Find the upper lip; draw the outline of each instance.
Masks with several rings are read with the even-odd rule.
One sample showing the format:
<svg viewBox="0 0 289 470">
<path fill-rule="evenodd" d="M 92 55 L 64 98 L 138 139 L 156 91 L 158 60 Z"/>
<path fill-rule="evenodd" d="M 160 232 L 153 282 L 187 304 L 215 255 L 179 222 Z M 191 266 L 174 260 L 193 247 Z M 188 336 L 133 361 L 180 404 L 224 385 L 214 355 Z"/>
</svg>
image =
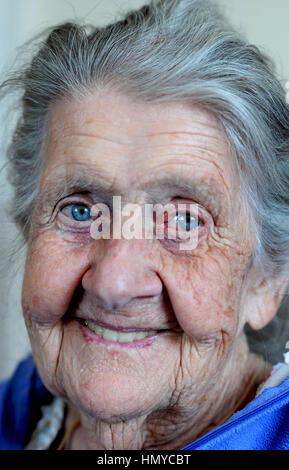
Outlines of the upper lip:
<svg viewBox="0 0 289 470">
<path fill-rule="evenodd" d="M 73 318 L 84 321 L 87 321 L 93 323 L 98 326 L 109 329 L 122 332 L 128 333 L 144 331 L 172 331 L 172 330 L 176 331 L 180 329 L 181 328 L 175 327 L 177 326 L 168 328 L 161 327 L 124 327 L 117 325 L 112 325 L 105 322 L 96 320 L 91 318 L 86 318 L 77 316 Z"/>
</svg>

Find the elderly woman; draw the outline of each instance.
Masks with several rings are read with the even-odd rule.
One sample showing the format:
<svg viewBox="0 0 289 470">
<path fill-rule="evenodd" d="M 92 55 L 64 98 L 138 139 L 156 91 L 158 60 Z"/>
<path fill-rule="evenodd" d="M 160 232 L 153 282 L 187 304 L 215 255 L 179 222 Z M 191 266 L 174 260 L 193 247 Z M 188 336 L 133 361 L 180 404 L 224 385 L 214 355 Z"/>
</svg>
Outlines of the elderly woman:
<svg viewBox="0 0 289 470">
<path fill-rule="evenodd" d="M 160 0 L 128 14 L 123 20 L 99 29 L 64 23 L 52 30 L 26 70 L 2 85 L 23 90 L 22 111 L 9 151 L 12 182 L 15 188 L 14 215 L 28 245 L 21 303 L 34 354 L 20 364 L 12 378 L 1 385 L 1 447 L 10 449 L 289 449 L 289 437 L 281 431 L 289 410 L 289 366 L 279 365 L 273 369 L 262 357 L 250 352 L 244 330 L 246 324 L 259 331 L 273 319 L 287 289 L 289 261 L 289 116 L 284 90 L 275 78 L 268 60 L 253 46 L 232 29 L 214 5 L 204 0 Z M 145 206 L 176 207 L 174 217 L 168 209 L 163 218 L 164 237 L 129 236 L 127 229 L 115 235 L 115 227 L 121 220 L 121 208 L 128 203 L 142 209 L 134 219 L 140 222 Z M 177 226 L 176 237 L 168 236 L 170 220 Z M 108 236 L 102 236 L 104 226 L 111 228 Z M 155 225 L 160 223 L 153 209 Z"/>
</svg>

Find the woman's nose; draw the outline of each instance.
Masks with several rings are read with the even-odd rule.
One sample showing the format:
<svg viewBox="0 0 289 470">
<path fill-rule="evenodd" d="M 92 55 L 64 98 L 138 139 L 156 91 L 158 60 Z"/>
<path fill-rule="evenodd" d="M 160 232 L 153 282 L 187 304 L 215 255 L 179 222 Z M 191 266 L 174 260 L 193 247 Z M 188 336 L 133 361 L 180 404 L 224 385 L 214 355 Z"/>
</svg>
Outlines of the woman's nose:
<svg viewBox="0 0 289 470">
<path fill-rule="evenodd" d="M 137 298 L 148 297 L 154 297 L 160 295 L 162 291 L 162 283 L 159 277 L 150 264 L 150 258 L 144 245 L 148 241 L 140 240 L 122 240 L 124 239 L 110 242 L 105 253 L 100 259 L 96 256 L 88 271 L 84 274 L 82 281 L 83 288 L 91 293 L 95 296 L 99 306 L 107 310 L 116 310 L 122 308 L 132 300 Z"/>
</svg>

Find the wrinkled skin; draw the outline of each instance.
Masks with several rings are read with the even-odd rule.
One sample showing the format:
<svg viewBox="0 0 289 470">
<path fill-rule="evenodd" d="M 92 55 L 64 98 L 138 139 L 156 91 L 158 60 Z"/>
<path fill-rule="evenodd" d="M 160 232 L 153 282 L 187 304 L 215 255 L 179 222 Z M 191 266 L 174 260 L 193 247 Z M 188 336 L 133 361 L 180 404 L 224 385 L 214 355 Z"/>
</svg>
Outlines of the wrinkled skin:
<svg viewBox="0 0 289 470">
<path fill-rule="evenodd" d="M 252 221 L 248 221 L 242 207 L 237 175 L 223 131 L 214 117 L 200 108 L 178 103 L 142 104 L 116 91 L 104 89 L 80 99 L 73 98 L 54 105 L 51 111 L 46 144 L 46 164 L 34 213 L 24 280 L 22 300 L 24 315 L 39 373 L 48 389 L 68 402 L 67 426 L 78 412 L 82 422 L 67 443 L 67 448 L 104 449 L 179 449 L 205 433 L 231 411 L 258 367 L 259 359 L 249 352 L 242 329 L 247 320 L 255 329 L 264 326 L 274 315 L 280 299 L 273 298 L 272 289 L 249 289 L 247 281 L 254 238 Z M 73 174 L 80 175 L 102 183 L 113 194 L 122 196 L 123 201 L 142 204 L 146 202 L 192 202 L 200 204 L 205 221 L 196 249 L 180 251 L 173 240 L 93 240 L 87 227 L 81 228 L 81 222 L 73 222 L 61 212 L 63 204 L 80 202 L 90 207 L 97 202 L 110 203 L 96 192 L 81 188 L 59 199 L 52 185 L 62 178 Z M 147 347 L 136 349 L 96 343 L 87 339 L 76 317 L 91 319 L 116 327 L 162 329 L 168 331 Z M 159 184 L 160 179 L 173 175 L 192 180 L 202 194 L 202 203 L 168 185 Z M 212 194 L 207 194 L 206 183 L 211 187 Z"/>
</svg>

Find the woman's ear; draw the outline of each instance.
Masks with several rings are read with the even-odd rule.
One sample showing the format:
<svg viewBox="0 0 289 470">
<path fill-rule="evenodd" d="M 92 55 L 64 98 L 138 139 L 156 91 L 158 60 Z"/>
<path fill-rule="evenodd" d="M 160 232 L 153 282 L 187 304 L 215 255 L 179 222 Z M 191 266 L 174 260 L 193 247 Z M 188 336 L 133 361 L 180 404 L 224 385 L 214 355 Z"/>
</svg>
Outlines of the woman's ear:
<svg viewBox="0 0 289 470">
<path fill-rule="evenodd" d="M 267 325 L 273 318 L 276 314 L 283 297 L 288 287 L 288 278 L 283 278 L 279 279 L 268 279 L 264 280 L 254 287 L 249 287 L 247 290 L 247 298 L 245 302 L 246 306 L 246 313 L 247 321 L 252 329 L 257 330 L 261 329 Z"/>
</svg>

